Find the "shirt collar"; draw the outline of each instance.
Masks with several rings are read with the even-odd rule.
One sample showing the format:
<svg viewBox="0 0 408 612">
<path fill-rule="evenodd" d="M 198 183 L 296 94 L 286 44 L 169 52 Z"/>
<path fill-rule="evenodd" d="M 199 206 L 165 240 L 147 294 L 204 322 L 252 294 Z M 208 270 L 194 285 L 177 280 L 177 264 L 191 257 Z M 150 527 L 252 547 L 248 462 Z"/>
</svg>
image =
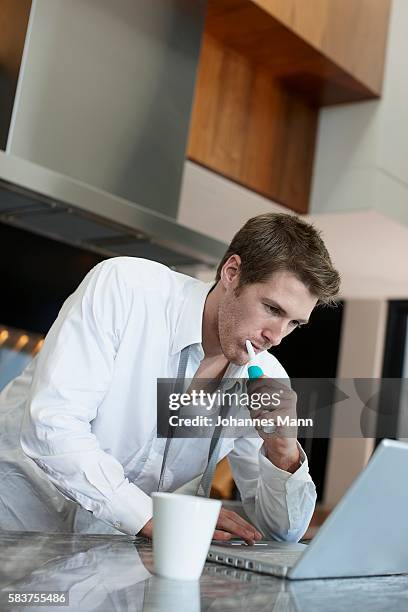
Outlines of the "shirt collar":
<svg viewBox="0 0 408 612">
<path fill-rule="evenodd" d="M 214 281 L 206 283 L 193 279 L 186 287 L 186 293 L 177 322 L 171 348 L 171 354 L 173 355 L 179 352 L 184 348 L 193 344 L 202 344 L 202 324 L 205 301 L 210 290 L 214 285 Z"/>
<path fill-rule="evenodd" d="M 202 347 L 202 324 L 205 302 L 209 292 L 214 285 L 214 281 L 206 283 L 192 278 L 192 282 L 187 285 L 186 290 L 186 294 L 177 322 L 171 348 L 171 355 L 179 353 L 187 346 L 198 344 Z M 223 378 L 237 379 L 246 376 L 245 366 L 240 366 L 230 363 L 229 364 Z"/>
</svg>

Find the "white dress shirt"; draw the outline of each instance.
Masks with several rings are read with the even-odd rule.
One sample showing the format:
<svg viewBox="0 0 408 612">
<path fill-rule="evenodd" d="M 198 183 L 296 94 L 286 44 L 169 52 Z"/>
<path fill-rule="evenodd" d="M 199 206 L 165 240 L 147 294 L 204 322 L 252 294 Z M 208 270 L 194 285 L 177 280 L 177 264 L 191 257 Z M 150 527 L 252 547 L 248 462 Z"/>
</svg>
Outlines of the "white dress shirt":
<svg viewBox="0 0 408 612">
<path fill-rule="evenodd" d="M 96 531 L 103 523 L 113 530 L 135 535 L 152 516 L 151 492 L 157 491 L 165 440 L 156 437 L 156 378 L 176 378 L 181 349 L 191 346 L 186 378 L 193 378 L 204 355 L 202 347 L 202 318 L 205 300 L 211 285 L 173 271 L 158 263 L 136 258 L 120 257 L 102 262 L 90 271 L 78 288 L 65 302 L 38 355 L 22 374 L 8 385 L 0 396 L 0 527 L 54 531 Z M 313 512 L 316 496 L 305 453 L 301 450 L 303 462 L 293 475 L 273 465 L 261 452 L 262 438 L 223 439 L 219 460 L 227 455 L 246 513 L 265 535 L 279 540 L 296 541 L 304 534 Z M 173 438 L 167 460 L 162 490 L 175 491 L 198 477 L 205 470 L 209 440 Z M 266 376 L 287 379 L 287 373 L 273 356 L 266 352 L 257 356 Z M 230 378 L 247 377 L 246 368 L 230 364 L 224 376 Z"/>
</svg>

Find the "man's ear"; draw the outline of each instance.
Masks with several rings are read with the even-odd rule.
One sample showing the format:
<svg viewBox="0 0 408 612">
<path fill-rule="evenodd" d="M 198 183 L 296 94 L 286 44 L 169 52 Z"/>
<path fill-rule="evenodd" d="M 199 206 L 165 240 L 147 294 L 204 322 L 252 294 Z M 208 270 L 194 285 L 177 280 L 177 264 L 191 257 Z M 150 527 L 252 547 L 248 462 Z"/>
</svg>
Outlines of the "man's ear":
<svg viewBox="0 0 408 612">
<path fill-rule="evenodd" d="M 239 283 L 241 263 L 241 259 L 239 255 L 233 253 L 225 263 L 222 268 L 220 278 L 222 284 L 225 288 L 233 286 L 233 288 L 237 287 Z"/>
</svg>

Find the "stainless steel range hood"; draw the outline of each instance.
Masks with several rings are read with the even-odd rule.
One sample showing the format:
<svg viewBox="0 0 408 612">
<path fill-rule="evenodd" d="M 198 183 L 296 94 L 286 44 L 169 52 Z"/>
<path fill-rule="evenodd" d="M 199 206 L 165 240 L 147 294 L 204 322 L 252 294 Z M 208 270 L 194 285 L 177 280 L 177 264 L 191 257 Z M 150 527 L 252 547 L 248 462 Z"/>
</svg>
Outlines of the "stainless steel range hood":
<svg viewBox="0 0 408 612">
<path fill-rule="evenodd" d="M 133 255 L 151 258 L 178 268 L 201 263 L 214 265 L 226 250 L 223 243 L 176 223 L 195 79 L 204 18 L 205 3 L 200 0 L 74 0 L 33 0 L 5 152 L 0 150 L 0 220 L 58 239 L 111 255 Z"/>
</svg>

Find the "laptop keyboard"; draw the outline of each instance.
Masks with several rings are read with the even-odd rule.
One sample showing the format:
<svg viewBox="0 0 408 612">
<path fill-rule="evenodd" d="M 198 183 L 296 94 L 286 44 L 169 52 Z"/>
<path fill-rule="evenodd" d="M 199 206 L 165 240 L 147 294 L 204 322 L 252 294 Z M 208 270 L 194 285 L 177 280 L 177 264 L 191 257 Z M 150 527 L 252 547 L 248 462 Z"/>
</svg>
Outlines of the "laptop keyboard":
<svg viewBox="0 0 408 612">
<path fill-rule="evenodd" d="M 259 549 L 248 550 L 249 547 L 234 547 L 234 549 L 226 550 L 221 547 L 212 546 L 208 555 L 209 560 L 228 564 L 237 567 L 241 567 L 247 569 L 255 569 L 259 563 L 266 563 L 269 565 L 292 567 L 297 561 L 303 551 L 294 551 Z"/>
<path fill-rule="evenodd" d="M 265 562 L 270 563 L 276 565 L 281 565 L 290 567 L 294 565 L 298 559 L 302 552 L 294 551 L 266 551 L 259 550 L 252 552 L 248 552 L 239 550 L 241 551 L 236 551 L 236 555 L 242 558 L 247 559 L 253 559 L 257 561 Z"/>
</svg>

